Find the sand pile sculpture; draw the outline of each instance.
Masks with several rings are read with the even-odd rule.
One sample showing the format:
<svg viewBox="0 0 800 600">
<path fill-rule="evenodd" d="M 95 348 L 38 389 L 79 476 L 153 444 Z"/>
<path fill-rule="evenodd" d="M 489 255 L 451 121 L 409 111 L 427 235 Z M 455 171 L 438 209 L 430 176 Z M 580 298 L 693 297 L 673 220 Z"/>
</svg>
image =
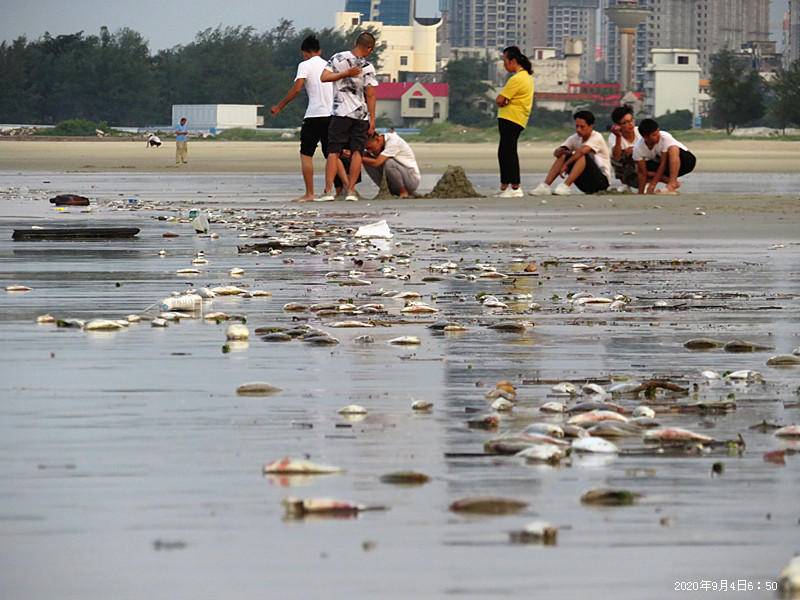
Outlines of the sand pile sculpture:
<svg viewBox="0 0 800 600">
<path fill-rule="evenodd" d="M 445 172 L 431 191 L 422 197 L 429 198 L 479 198 L 483 196 L 476 191 L 473 185 L 469 180 L 463 168 L 459 166 L 449 165 Z"/>
<path fill-rule="evenodd" d="M 381 180 L 378 192 L 372 200 L 389 200 L 394 198 L 396 196 L 393 196 L 389 189 L 387 181 L 385 174 L 383 174 Z"/>
</svg>

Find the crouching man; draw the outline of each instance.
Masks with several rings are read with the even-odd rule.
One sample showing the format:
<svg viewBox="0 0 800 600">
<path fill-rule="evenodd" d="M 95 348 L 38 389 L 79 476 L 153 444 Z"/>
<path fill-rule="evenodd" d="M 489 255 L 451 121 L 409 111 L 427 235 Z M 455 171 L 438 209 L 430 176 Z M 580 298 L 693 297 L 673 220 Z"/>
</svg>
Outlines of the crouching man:
<svg viewBox="0 0 800 600">
<path fill-rule="evenodd" d="M 677 179 L 693 171 L 696 165 L 696 157 L 681 143 L 668 133 L 664 131 L 660 131 L 658 123 L 652 119 L 643 119 L 639 126 L 640 140 L 636 142 L 633 152 L 633 159 L 637 165 L 639 194 L 645 194 L 662 193 L 672 195 L 677 195 L 681 184 Z M 660 181 L 667 184 L 666 190 L 658 190 L 657 186 Z"/>
<path fill-rule="evenodd" d="M 366 145 L 367 154 L 363 158 L 364 167 L 371 179 L 380 187 L 384 174 L 391 194 L 403 198 L 408 198 L 417 191 L 421 178 L 416 158 L 409 144 L 396 133 L 389 132 L 384 134 L 375 134 L 368 138 Z"/>
</svg>

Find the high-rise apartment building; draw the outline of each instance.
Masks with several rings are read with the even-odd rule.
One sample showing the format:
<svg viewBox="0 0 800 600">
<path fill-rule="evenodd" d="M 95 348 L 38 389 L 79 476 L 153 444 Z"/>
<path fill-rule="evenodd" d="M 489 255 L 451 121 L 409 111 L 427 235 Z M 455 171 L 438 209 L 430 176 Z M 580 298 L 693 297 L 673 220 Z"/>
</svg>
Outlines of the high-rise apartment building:
<svg viewBox="0 0 800 600">
<path fill-rule="evenodd" d="M 581 77 L 582 81 L 592 82 L 597 81 L 595 50 L 597 46 L 597 20 L 599 4 L 599 0 L 549 0 L 547 27 L 547 45 L 556 49 L 559 53 L 563 53 L 564 43 L 569 38 L 582 39 L 584 46 L 584 52 L 581 58 Z"/>
<path fill-rule="evenodd" d="M 448 42 L 451 47 L 503 48 L 512 45 L 524 47 L 529 45 L 528 23 L 531 0 L 448 0 L 443 6 L 446 7 L 448 26 Z"/>
<path fill-rule="evenodd" d="M 786 44 L 784 49 L 785 61 L 787 65 L 797 60 L 800 60 L 800 0 L 789 0 L 788 15 L 788 24 Z"/>
<path fill-rule="evenodd" d="M 363 21 L 379 21 L 386 25 L 403 26 L 408 26 L 412 24 L 415 16 L 416 0 L 348 0 L 345 4 L 345 12 L 359 12 Z"/>
<path fill-rule="evenodd" d="M 705 78 L 709 74 L 712 56 L 724 48 L 739 50 L 743 44 L 753 41 L 765 41 L 769 39 L 769 0 L 638 0 L 641 6 L 651 9 L 651 14 L 646 23 L 640 26 L 637 33 L 636 50 L 636 80 L 642 82 L 645 68 L 652 48 L 678 48 L 697 49 L 699 64 Z M 604 9 L 609 5 L 609 0 L 602 0 L 602 31 L 605 44 L 606 70 L 605 77 L 610 81 L 619 81 L 618 30 L 605 15 Z"/>
</svg>

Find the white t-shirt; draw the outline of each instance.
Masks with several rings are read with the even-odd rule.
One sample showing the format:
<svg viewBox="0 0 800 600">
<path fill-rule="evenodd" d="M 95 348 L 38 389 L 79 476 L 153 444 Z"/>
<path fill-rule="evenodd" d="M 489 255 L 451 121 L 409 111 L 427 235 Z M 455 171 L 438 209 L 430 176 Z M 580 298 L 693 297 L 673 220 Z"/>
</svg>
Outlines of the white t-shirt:
<svg viewBox="0 0 800 600">
<path fill-rule="evenodd" d="M 611 178 L 611 165 L 609 148 L 602 136 L 599 132 L 593 131 L 588 140 L 584 141 L 579 134 L 576 133 L 567 138 L 562 145 L 572 151 L 576 151 L 585 145 L 590 147 L 593 151 L 590 155 L 603 174 L 610 180 Z"/>
<path fill-rule="evenodd" d="M 637 141 L 634 147 L 633 158 L 635 161 L 646 160 L 658 160 L 662 154 L 668 151 L 670 147 L 676 146 L 683 150 L 689 151 L 687 147 L 678 141 L 670 134 L 664 131 L 660 131 L 660 141 L 652 147 L 654 148 L 648 148 L 643 138 Z"/>
<path fill-rule="evenodd" d="M 344 78 L 332 83 L 334 87 L 333 102 L 333 115 L 361 120 L 369 120 L 369 114 L 365 96 L 365 87 L 373 87 L 378 85 L 375 68 L 365 59 L 354 56 L 349 50 L 333 55 L 324 68 L 334 73 L 339 73 L 358 66 L 362 69 L 360 76 Z"/>
<path fill-rule="evenodd" d="M 304 79 L 304 84 L 308 99 L 308 106 L 304 118 L 328 117 L 332 115 L 333 97 L 333 83 L 320 81 L 320 76 L 325 67 L 327 62 L 319 56 L 314 56 L 307 60 L 299 63 L 295 80 Z"/>
<path fill-rule="evenodd" d="M 407 168 L 411 168 L 418 177 L 420 173 L 415 156 L 409 144 L 396 133 L 388 132 L 384 134 L 385 142 L 385 146 L 380 155 L 395 159 L 401 165 Z"/>
<path fill-rule="evenodd" d="M 626 150 L 634 146 L 641 138 L 641 136 L 638 129 L 634 128 L 635 138 L 633 142 L 629 142 L 624 136 L 620 136 L 621 142 L 620 146 L 622 150 Z M 608 146 L 613 153 L 613 149 L 616 144 L 616 135 L 613 133 L 609 133 L 608 140 Z"/>
</svg>

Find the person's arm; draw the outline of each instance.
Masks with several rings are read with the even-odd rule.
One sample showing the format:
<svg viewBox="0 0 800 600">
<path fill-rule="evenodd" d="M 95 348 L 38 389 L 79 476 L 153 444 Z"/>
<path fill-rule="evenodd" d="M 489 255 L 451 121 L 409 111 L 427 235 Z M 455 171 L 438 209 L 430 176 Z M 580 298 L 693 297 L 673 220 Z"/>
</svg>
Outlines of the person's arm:
<svg viewBox="0 0 800 600">
<path fill-rule="evenodd" d="M 354 67 L 341 72 L 334 72 L 328 68 L 323 69 L 320 78 L 321 82 L 334 82 L 349 77 L 354 77 L 360 75 L 361 71 L 361 67 Z"/>
<path fill-rule="evenodd" d="M 558 147 L 554 150 L 553 155 L 554 157 L 558 158 L 564 155 L 568 155 L 572 152 L 569 147 L 563 145 Z"/>
<path fill-rule="evenodd" d="M 270 111 L 273 116 L 278 114 L 287 105 L 294 100 L 303 88 L 306 80 L 301 78 L 296 80 L 283 99 L 276 105 L 272 106 Z"/>
<path fill-rule="evenodd" d="M 663 176 L 668 160 L 668 152 L 663 152 L 660 157 L 660 162 L 657 170 L 654 176 L 648 185 L 647 193 L 654 193 L 658 183 Z"/>
<path fill-rule="evenodd" d="M 646 189 L 647 183 L 647 166 L 645 160 L 640 160 L 636 162 L 637 170 L 638 184 L 638 194 L 644 194 Z"/>
<path fill-rule="evenodd" d="M 612 158 L 615 160 L 620 161 L 623 155 L 623 151 L 621 146 L 622 142 L 622 135 L 620 131 L 614 131 L 614 127 L 612 127 L 612 132 L 615 136 L 615 142 L 612 148 Z"/>
<path fill-rule="evenodd" d="M 366 166 L 375 167 L 379 167 L 383 165 L 390 157 L 386 156 L 382 154 L 376 157 L 372 157 L 365 154 L 362 157 L 362 161 Z"/>
<path fill-rule="evenodd" d="M 499 107 L 503 107 L 509 104 L 510 103 L 510 99 L 500 93 L 496 98 L 496 105 Z"/>
<path fill-rule="evenodd" d="M 375 133 L 376 125 L 376 98 L 374 86 L 367 86 L 365 89 L 365 97 L 369 114 L 369 124 L 368 135 L 370 136 Z"/>
<path fill-rule="evenodd" d="M 572 154 L 568 160 L 564 164 L 563 172 L 567 172 L 567 167 L 572 164 L 578 160 L 582 157 L 594 152 L 594 150 L 590 145 L 584 144 Z"/>
</svg>

